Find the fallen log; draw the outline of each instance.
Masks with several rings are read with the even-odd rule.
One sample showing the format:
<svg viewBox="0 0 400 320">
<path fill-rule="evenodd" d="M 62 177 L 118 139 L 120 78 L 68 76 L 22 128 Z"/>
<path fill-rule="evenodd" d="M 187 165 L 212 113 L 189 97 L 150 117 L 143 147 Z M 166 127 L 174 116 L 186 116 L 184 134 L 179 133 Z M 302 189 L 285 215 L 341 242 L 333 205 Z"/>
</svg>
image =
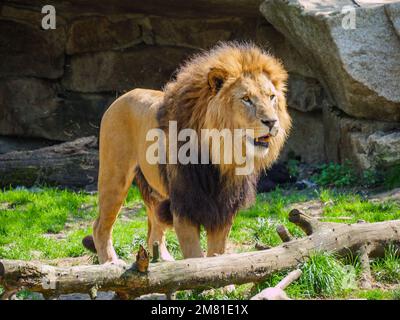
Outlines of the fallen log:
<svg viewBox="0 0 400 320">
<path fill-rule="evenodd" d="M 16 151 L 3 154 L 0 155 L 0 188 L 12 186 L 24 186 L 29 187 L 38 184 L 42 184 L 72 188 L 76 188 L 85 187 L 89 185 L 96 185 L 98 172 L 98 145 L 96 137 L 92 136 L 67 142 L 29 151 Z"/>
<path fill-rule="evenodd" d="M 383 256 L 385 248 L 390 244 L 400 247 L 400 220 L 387 221 L 376 223 L 364 223 L 348 224 L 325 222 L 321 222 L 302 213 L 294 208 L 289 215 L 289 220 L 304 230 L 307 236 L 302 238 L 283 243 L 276 247 L 261 251 L 222 255 L 214 257 L 189 259 L 171 262 L 142 263 L 138 269 L 135 262 L 132 266 L 111 264 L 65 267 L 55 267 L 36 262 L 8 260 L 0 260 L 0 284 L 6 288 L 6 293 L 16 289 L 25 289 L 51 296 L 68 293 L 89 293 L 95 291 L 116 291 L 122 296 L 131 298 L 150 293 L 170 293 L 178 290 L 219 288 L 230 284 L 240 284 L 252 282 L 259 282 L 275 272 L 295 268 L 307 259 L 311 253 L 318 251 L 326 251 L 339 254 L 357 253 L 361 252 L 371 257 Z M 137 259 L 145 255 L 139 254 Z M 365 245 L 369 247 L 365 252 Z"/>
</svg>

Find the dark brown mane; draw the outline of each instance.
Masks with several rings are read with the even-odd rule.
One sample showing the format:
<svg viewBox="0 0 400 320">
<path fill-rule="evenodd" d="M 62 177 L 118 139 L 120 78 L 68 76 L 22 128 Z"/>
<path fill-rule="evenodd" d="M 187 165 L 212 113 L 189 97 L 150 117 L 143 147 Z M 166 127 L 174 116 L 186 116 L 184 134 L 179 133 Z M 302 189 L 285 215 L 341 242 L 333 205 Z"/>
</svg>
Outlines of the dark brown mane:
<svg viewBox="0 0 400 320">
<path fill-rule="evenodd" d="M 281 64 L 275 59 L 255 46 L 246 44 L 229 43 L 221 45 L 210 51 L 196 56 L 185 64 L 178 70 L 176 78 L 167 84 L 164 90 L 164 99 L 162 107 L 160 107 L 157 117 L 160 127 L 168 134 L 169 121 L 177 121 L 178 130 L 190 128 L 199 132 L 205 125 L 205 117 L 208 103 L 215 93 L 209 85 L 208 74 L 214 68 L 222 69 L 228 75 L 229 81 L 233 81 L 246 72 L 264 72 L 269 75 L 271 81 L 278 90 L 285 92 L 287 75 Z M 177 215 L 188 219 L 195 224 L 202 225 L 208 230 L 219 229 L 228 223 L 240 209 L 253 203 L 255 199 L 255 187 L 259 170 L 249 176 L 222 175 L 219 165 L 207 164 L 190 164 L 184 165 L 178 164 L 159 165 L 161 177 L 169 194 L 169 199 L 159 205 L 158 215 L 165 221 L 173 222 L 171 212 Z M 271 163 L 275 160 L 284 141 L 284 137 L 276 145 L 271 147 Z M 286 103 L 283 97 L 279 107 L 286 108 Z M 227 90 L 228 85 L 224 85 L 220 91 Z"/>
</svg>

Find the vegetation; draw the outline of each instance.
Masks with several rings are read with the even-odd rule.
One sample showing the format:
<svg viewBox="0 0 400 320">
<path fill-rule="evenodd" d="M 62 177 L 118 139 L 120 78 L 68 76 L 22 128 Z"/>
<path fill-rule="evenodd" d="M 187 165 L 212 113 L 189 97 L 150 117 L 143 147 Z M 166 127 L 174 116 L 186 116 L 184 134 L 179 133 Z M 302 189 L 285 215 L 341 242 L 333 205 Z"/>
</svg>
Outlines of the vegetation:
<svg viewBox="0 0 400 320">
<path fill-rule="evenodd" d="M 338 188 L 359 186 L 366 187 L 377 187 L 382 186 L 387 189 L 391 189 L 400 187 L 400 165 L 378 171 L 373 169 L 366 170 L 361 173 L 357 172 L 348 161 L 343 164 L 336 164 L 334 163 L 324 164 L 319 167 L 316 173 L 312 176 L 312 180 L 320 186 L 325 187 L 333 187 Z M 292 159 L 288 166 L 290 172 L 296 172 L 295 163 Z"/>
<path fill-rule="evenodd" d="M 0 258 L 15 259 L 53 259 L 67 257 L 76 257 L 90 254 L 81 246 L 81 241 L 84 236 L 91 233 L 91 225 L 97 213 L 97 195 L 43 187 L 27 189 L 21 188 L 0 191 Z M 353 188 L 348 190 L 342 188 L 357 183 L 352 172 L 347 166 L 327 165 L 313 179 L 323 187 L 317 190 L 309 189 L 303 191 L 278 189 L 270 193 L 258 195 L 256 203 L 251 208 L 241 211 L 236 218 L 232 229 L 228 251 L 237 252 L 254 250 L 256 244 L 275 246 L 282 243 L 275 230 L 278 224 L 284 224 L 296 238 L 304 235 L 300 229 L 288 221 L 287 217 L 291 205 L 310 200 L 320 201 L 323 220 L 353 223 L 360 220 L 374 222 L 395 219 L 400 219 L 400 203 L 392 201 L 369 201 L 364 195 Z M 400 299 L 400 256 L 394 245 L 387 250 L 385 257 L 371 262 L 372 275 L 382 288 L 367 291 L 358 289 L 357 285 L 360 269 L 358 257 L 348 257 L 341 259 L 326 253 L 315 252 L 308 261 L 299 266 L 303 272 L 301 278 L 287 289 L 289 297 L 301 299 L 322 298 Z M 145 244 L 147 231 L 147 218 L 141 197 L 136 187 L 132 186 L 119 219 L 115 225 L 113 237 L 116 251 L 121 258 L 131 261 L 140 244 Z M 283 272 L 275 274 L 256 285 L 249 284 L 236 286 L 235 290 L 215 289 L 203 292 L 186 291 L 177 293 L 178 299 L 245 299 L 255 294 L 264 288 L 277 284 L 287 273 Z M 171 231 L 167 233 L 168 249 L 177 260 L 182 258 L 175 234 Z M 20 298 L 38 298 L 28 292 L 20 292 Z M 205 231 L 202 231 L 202 245 L 205 250 L 206 244 Z M 297 174 L 296 163 L 293 163 L 293 174 Z M 387 176 L 385 181 L 396 181 L 393 177 Z M 333 189 L 326 186 L 339 187 L 342 189 Z"/>
</svg>

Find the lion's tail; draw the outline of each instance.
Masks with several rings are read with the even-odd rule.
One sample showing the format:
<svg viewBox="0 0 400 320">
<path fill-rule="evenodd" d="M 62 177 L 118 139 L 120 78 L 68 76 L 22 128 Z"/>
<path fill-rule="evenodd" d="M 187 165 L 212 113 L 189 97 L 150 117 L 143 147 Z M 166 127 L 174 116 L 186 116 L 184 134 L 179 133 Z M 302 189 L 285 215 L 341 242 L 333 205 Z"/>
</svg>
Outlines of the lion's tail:
<svg viewBox="0 0 400 320">
<path fill-rule="evenodd" d="M 169 199 L 167 199 L 162 201 L 161 201 L 156 208 L 156 214 L 160 220 L 162 222 L 166 224 L 172 225 L 173 223 L 173 218 L 170 207 L 171 203 Z"/>
</svg>

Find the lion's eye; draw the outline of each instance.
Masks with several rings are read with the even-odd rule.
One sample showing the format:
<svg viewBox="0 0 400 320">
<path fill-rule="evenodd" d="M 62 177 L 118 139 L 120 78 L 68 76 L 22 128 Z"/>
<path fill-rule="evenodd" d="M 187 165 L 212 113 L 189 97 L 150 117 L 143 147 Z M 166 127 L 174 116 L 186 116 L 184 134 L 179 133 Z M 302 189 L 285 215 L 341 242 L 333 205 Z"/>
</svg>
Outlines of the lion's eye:
<svg viewBox="0 0 400 320">
<path fill-rule="evenodd" d="M 247 96 L 245 96 L 242 98 L 242 102 L 243 101 L 246 103 L 250 103 L 251 105 L 251 99 Z"/>
<path fill-rule="evenodd" d="M 270 100 L 272 101 L 277 97 L 273 94 L 271 95 L 270 96 Z"/>
</svg>

